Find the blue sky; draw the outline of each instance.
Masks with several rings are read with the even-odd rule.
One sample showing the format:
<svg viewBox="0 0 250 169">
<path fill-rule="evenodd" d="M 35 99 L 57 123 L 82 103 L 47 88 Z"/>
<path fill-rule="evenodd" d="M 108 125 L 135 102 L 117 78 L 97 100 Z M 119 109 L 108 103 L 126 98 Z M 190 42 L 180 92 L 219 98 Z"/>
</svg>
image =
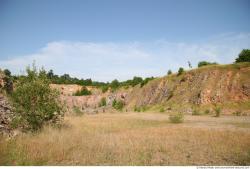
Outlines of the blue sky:
<svg viewBox="0 0 250 169">
<path fill-rule="evenodd" d="M 39 66 L 43 65 L 47 69 L 52 69 L 59 74 L 68 73 L 74 76 L 84 78 L 91 78 L 95 80 L 107 81 L 116 78 L 120 80 L 131 78 L 135 75 L 140 76 L 163 76 L 169 68 L 175 71 L 181 66 L 187 68 L 187 60 L 195 66 L 199 60 L 208 60 L 223 63 L 231 63 L 240 51 L 244 48 L 250 48 L 250 1 L 246 0 L 126 0 L 12 0 L 0 0 L 0 68 L 8 68 L 14 73 L 19 74 L 27 64 L 31 64 L 34 59 Z"/>
</svg>

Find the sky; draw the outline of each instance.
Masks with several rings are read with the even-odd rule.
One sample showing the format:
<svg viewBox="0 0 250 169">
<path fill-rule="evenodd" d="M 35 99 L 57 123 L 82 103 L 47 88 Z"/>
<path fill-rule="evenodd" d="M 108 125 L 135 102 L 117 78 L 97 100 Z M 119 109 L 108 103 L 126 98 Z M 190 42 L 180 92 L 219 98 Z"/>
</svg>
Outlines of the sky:
<svg viewBox="0 0 250 169">
<path fill-rule="evenodd" d="M 83 78 L 91 78 L 98 81 L 125 80 L 130 79 L 134 76 L 164 76 L 168 70 L 177 71 L 180 66 L 188 69 L 188 60 L 195 68 L 200 60 L 204 60 L 226 64 L 232 63 L 242 49 L 250 47 L 250 0 L 244 0 L 21 0 L 0 0 L 0 69 L 8 68 L 14 74 L 22 74 L 26 66 L 31 64 L 35 60 L 37 66 L 44 66 L 46 70 L 53 69 L 55 73 L 60 75 L 67 73 L 74 77 Z"/>
</svg>

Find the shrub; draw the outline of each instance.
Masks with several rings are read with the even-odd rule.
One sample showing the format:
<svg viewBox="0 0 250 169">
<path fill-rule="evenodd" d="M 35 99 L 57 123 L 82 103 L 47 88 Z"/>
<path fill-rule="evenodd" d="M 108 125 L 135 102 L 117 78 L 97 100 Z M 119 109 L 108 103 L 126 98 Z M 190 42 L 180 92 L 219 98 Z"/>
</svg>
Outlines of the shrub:
<svg viewBox="0 0 250 169">
<path fill-rule="evenodd" d="M 238 58 L 237 57 L 235 62 L 237 63 L 242 62 L 250 62 L 250 49 L 243 49 L 239 55 Z"/>
<path fill-rule="evenodd" d="M 106 98 L 105 97 L 101 98 L 101 99 L 99 103 L 99 107 L 106 106 Z"/>
<path fill-rule="evenodd" d="M 91 91 L 89 91 L 85 86 L 83 87 L 82 88 L 82 89 L 77 91 L 77 92 L 72 95 L 76 96 L 80 96 L 87 95 L 91 95 L 92 94 Z"/>
<path fill-rule="evenodd" d="M 178 75 L 177 73 L 178 76 L 184 73 L 184 68 L 180 67 L 178 71 Z"/>
<path fill-rule="evenodd" d="M 171 123 L 182 123 L 184 120 L 184 114 L 180 112 L 178 113 L 173 113 L 169 115 L 169 119 Z"/>
<path fill-rule="evenodd" d="M 112 107 L 116 107 L 115 106 L 117 102 L 115 98 L 112 102 Z"/>
<path fill-rule="evenodd" d="M 113 100 L 112 105 L 112 107 L 116 109 L 116 110 L 120 110 L 121 111 L 122 110 L 124 106 L 124 102 L 123 101 L 119 101 Z"/>
<path fill-rule="evenodd" d="M 198 63 L 198 67 L 201 67 L 209 65 L 218 65 L 216 64 L 218 63 L 214 62 L 201 61 Z"/>
<path fill-rule="evenodd" d="M 104 93 L 108 91 L 109 87 L 107 86 L 102 86 L 102 93 Z"/>
<path fill-rule="evenodd" d="M 135 85 L 139 84 L 143 82 L 143 79 L 140 77 L 136 77 L 136 75 L 131 82 L 132 87 L 137 86 Z M 145 81 L 144 83 L 146 84 Z"/>
<path fill-rule="evenodd" d="M 192 114 L 193 115 L 201 115 L 201 113 L 197 110 L 199 109 L 193 109 Z"/>
<path fill-rule="evenodd" d="M 80 107 L 74 106 L 73 108 L 73 112 L 78 116 L 80 116 L 84 114 L 79 108 Z"/>
<path fill-rule="evenodd" d="M 160 108 L 160 112 L 165 112 L 165 110 L 162 106 L 162 108 Z"/>
<path fill-rule="evenodd" d="M 209 114 L 210 112 L 209 108 L 208 110 L 207 108 L 204 112 L 204 114 Z"/>
<path fill-rule="evenodd" d="M 147 108 L 146 106 L 142 106 L 141 108 L 142 112 L 144 112 L 148 109 Z"/>
<path fill-rule="evenodd" d="M 215 113 L 215 117 L 219 117 L 221 113 L 221 108 L 217 106 L 214 108 Z"/>
<path fill-rule="evenodd" d="M 34 131 L 39 129 L 47 122 L 51 122 L 55 124 L 63 115 L 63 109 L 59 101 L 59 92 L 55 91 L 56 90 L 50 88 L 49 83 L 50 82 L 47 78 L 46 71 L 42 69 L 38 71 L 33 63 L 33 69 L 27 67 L 26 71 L 28 76 L 22 76 L 19 80 L 15 86 L 15 90 L 13 92 L 11 96 L 12 103 L 16 113 L 16 117 L 15 120 L 18 120 L 18 126 L 22 127 L 22 128 Z"/>
<path fill-rule="evenodd" d="M 232 113 L 237 116 L 241 116 L 242 114 L 242 112 L 240 111 L 235 111 L 237 112 Z"/>
<path fill-rule="evenodd" d="M 140 87 L 142 87 L 148 83 L 150 81 L 154 79 L 154 77 L 149 77 L 151 78 L 145 78 L 141 83 Z"/>
<path fill-rule="evenodd" d="M 141 112 L 140 107 L 135 106 L 134 109 L 135 112 L 140 112 L 140 110 Z"/>
</svg>

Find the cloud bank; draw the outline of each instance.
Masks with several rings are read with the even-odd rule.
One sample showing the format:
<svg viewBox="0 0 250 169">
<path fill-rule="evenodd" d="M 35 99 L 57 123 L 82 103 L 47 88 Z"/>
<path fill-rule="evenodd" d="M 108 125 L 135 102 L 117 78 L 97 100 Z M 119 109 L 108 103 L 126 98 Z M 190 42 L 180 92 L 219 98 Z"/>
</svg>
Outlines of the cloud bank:
<svg viewBox="0 0 250 169">
<path fill-rule="evenodd" d="M 26 68 L 24 67 L 33 63 L 34 59 L 38 66 L 44 66 L 46 70 L 53 69 L 56 74 L 62 74 L 67 73 L 74 77 L 83 78 L 91 78 L 100 81 L 110 81 L 114 79 L 125 80 L 137 76 L 147 77 L 150 76 L 161 76 L 165 75 L 168 69 L 175 71 L 180 67 L 188 68 L 187 62 L 190 61 L 195 68 L 199 61 L 204 60 L 221 63 L 223 64 L 232 63 L 240 51 L 244 48 L 250 48 L 250 33 L 242 33 L 238 34 L 232 33 L 228 33 L 208 39 L 198 43 L 172 42 L 165 40 L 159 40 L 148 42 L 133 42 L 119 43 L 107 42 L 99 43 L 83 42 L 61 41 L 50 42 L 46 46 L 34 53 L 23 56 L 17 56 L 9 60 L 0 60 L 0 67 L 9 69 L 15 74 L 19 74 Z"/>
</svg>

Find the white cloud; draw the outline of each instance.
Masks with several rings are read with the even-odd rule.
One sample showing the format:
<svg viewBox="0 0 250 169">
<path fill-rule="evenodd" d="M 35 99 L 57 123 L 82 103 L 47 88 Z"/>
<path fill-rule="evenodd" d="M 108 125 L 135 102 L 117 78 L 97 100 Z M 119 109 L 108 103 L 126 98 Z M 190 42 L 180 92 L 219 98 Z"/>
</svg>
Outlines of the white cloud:
<svg viewBox="0 0 250 169">
<path fill-rule="evenodd" d="M 68 73 L 69 74 L 81 78 L 91 78 L 95 80 L 105 81 L 109 81 L 116 78 L 120 80 L 125 80 L 134 76 L 161 76 L 166 74 L 167 70 L 171 69 L 175 71 L 181 66 L 187 68 L 187 61 L 190 61 L 193 65 L 197 65 L 198 62 L 202 60 L 215 61 L 221 63 L 232 63 L 240 51 L 244 48 L 250 48 L 250 33 L 239 33 L 241 34 L 228 33 L 207 40 L 199 43 L 186 43 L 182 42 L 178 43 L 174 43 L 163 40 L 148 42 L 113 43 L 93 43 L 81 42 L 59 41 L 48 43 L 46 46 L 35 53 L 24 56 L 18 56 L 13 59 L 7 60 L 0 60 L 0 67 L 9 69 L 14 73 L 18 73 L 35 60 L 38 66 L 43 66 L 47 69 L 53 69 L 55 73 L 60 74 Z"/>
</svg>

